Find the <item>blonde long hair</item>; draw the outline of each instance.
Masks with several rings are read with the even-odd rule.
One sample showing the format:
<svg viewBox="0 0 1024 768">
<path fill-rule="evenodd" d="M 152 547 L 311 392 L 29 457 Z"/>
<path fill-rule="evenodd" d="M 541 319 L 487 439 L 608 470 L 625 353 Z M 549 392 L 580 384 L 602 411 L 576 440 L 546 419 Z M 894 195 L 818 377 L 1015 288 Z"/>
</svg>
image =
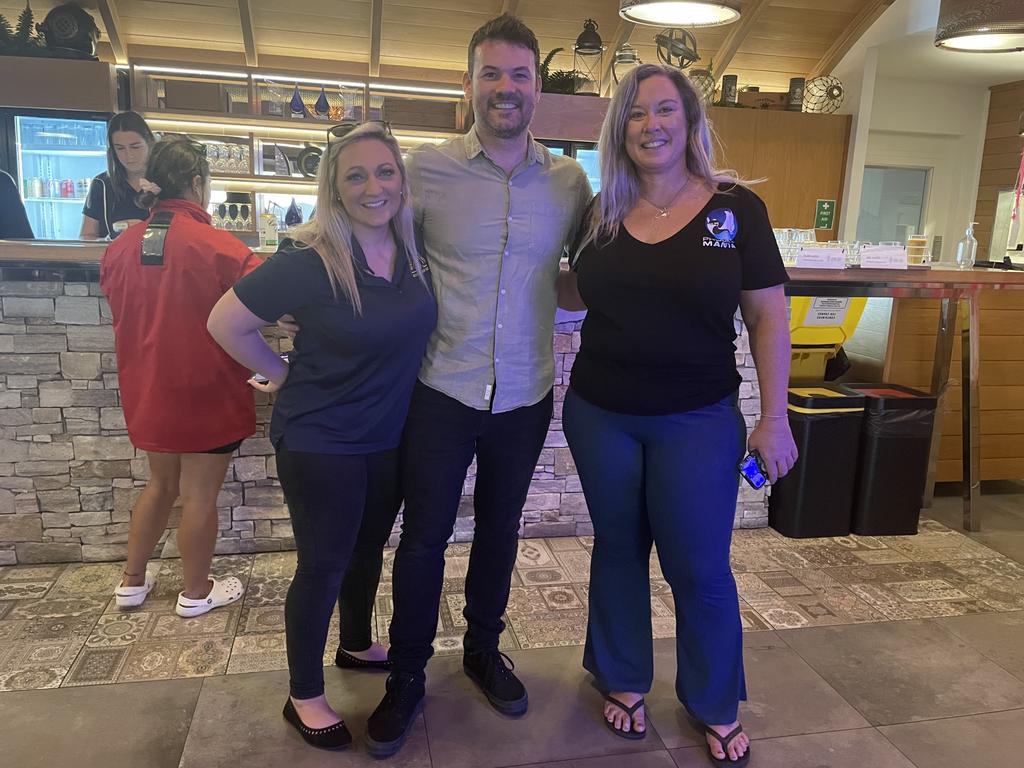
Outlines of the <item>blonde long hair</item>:
<svg viewBox="0 0 1024 768">
<path fill-rule="evenodd" d="M 621 222 L 639 201 L 640 183 L 636 167 L 626 152 L 625 140 L 628 121 L 641 81 L 657 75 L 664 75 L 674 84 L 679 94 L 687 125 L 687 141 L 685 163 L 688 172 L 711 189 L 717 189 L 719 184 L 744 185 L 751 183 L 740 178 L 735 171 L 717 168 L 715 164 L 713 135 L 701 97 L 684 73 L 676 68 L 653 64 L 644 64 L 630 71 L 621 81 L 610 102 L 599 138 L 601 191 L 591 208 L 589 217 L 585 224 L 585 234 L 578 247 L 577 253 L 590 243 L 612 240 L 617 236 Z"/>
<path fill-rule="evenodd" d="M 307 223 L 293 229 L 292 236 L 296 242 L 315 249 L 323 262 L 336 298 L 340 292 L 352 304 L 355 314 L 363 315 L 356 277 L 351 243 L 353 235 L 350 219 L 338 197 L 336 186 L 338 160 L 342 150 L 358 141 L 373 139 L 383 142 L 391 150 L 402 179 L 402 198 L 398 210 L 391 221 L 391 228 L 398 245 L 403 247 L 412 267 L 421 264 L 414 233 L 410 188 L 406 171 L 398 143 L 382 124 L 368 123 L 359 126 L 344 136 L 329 143 L 318 167 L 316 212 Z M 417 270 L 422 281 L 422 270 Z"/>
</svg>

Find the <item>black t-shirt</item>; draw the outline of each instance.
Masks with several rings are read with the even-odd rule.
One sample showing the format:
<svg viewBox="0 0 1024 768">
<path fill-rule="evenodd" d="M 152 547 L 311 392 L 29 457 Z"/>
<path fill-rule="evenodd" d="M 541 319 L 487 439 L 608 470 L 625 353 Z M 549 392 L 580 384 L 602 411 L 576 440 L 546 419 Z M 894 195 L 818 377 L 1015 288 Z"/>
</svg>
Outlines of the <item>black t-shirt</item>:
<svg viewBox="0 0 1024 768">
<path fill-rule="evenodd" d="M 287 450 L 331 454 L 363 454 L 394 448 L 398 444 L 413 389 L 429 337 L 436 323 L 437 311 L 425 262 L 413 265 L 400 247 L 392 281 L 372 274 L 357 241 L 352 238 L 362 316 L 357 315 L 342 293 L 335 299 L 324 264 L 316 251 L 286 238 L 272 257 L 233 286 L 237 295 L 251 312 L 271 323 L 286 313 L 294 316 L 300 328 L 294 343 L 287 380 L 277 396 L 271 422 L 270 439 L 277 448 L 283 439 Z M 425 282 L 411 271 L 424 271 Z"/>
<path fill-rule="evenodd" d="M 85 215 L 99 222 L 98 233 L 99 237 L 116 237 L 113 227 L 114 222 L 131 219 L 146 220 L 151 215 L 149 210 L 138 206 L 135 202 L 136 191 L 126 184 L 119 194 L 115 194 L 113 183 L 106 171 L 92 179 L 83 211 Z"/>
<path fill-rule="evenodd" d="M 719 401 L 737 389 L 741 380 L 736 368 L 734 319 L 742 290 L 756 290 L 785 283 L 787 276 L 763 201 L 745 187 L 722 187 L 688 225 L 657 244 L 646 244 L 632 237 L 623 225 L 615 239 L 600 248 L 588 244 L 575 262 L 580 293 L 589 310 L 581 329 L 581 346 L 571 373 L 571 387 L 583 399 L 606 410 L 635 415 L 662 415 L 693 410 Z"/>
<path fill-rule="evenodd" d="M 0 238 L 10 239 L 19 238 L 26 239 L 33 238 L 33 234 L 17 184 L 11 176 L 5 172 L 0 171 Z"/>
</svg>

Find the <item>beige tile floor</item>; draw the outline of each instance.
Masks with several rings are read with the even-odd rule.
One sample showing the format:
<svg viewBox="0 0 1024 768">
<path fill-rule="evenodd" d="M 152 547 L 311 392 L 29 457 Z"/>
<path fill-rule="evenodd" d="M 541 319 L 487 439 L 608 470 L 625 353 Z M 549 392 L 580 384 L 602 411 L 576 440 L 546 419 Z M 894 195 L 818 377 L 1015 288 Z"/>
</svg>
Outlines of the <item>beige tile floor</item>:
<svg viewBox="0 0 1024 768">
<path fill-rule="evenodd" d="M 741 599 L 750 698 L 741 716 L 754 739 L 755 767 L 882 766 L 1018 766 L 1024 745 L 1024 566 L 981 542 L 927 519 L 917 536 L 789 540 L 770 530 L 737 531 L 732 555 Z M 189 621 L 171 612 L 180 580 L 179 561 L 162 561 L 157 588 L 140 610 L 119 613 L 110 598 L 120 563 L 0 567 L 0 741 L 4 765 L 171 766 L 358 765 L 372 762 L 360 748 L 339 757 L 307 749 L 279 717 L 287 685 L 282 606 L 294 562 L 293 552 L 217 558 L 215 574 L 239 576 L 248 588 L 242 603 Z M 656 644 L 656 682 L 648 698 L 651 733 L 642 743 L 620 740 L 602 728 L 599 699 L 579 663 L 586 625 L 590 538 L 521 541 L 502 641 L 531 692 L 531 709 L 525 718 L 510 721 L 491 710 L 460 671 L 462 587 L 470 545 L 450 546 L 426 714 L 395 764 L 414 766 L 560 766 L 564 768 L 708 766 L 698 733 L 682 714 L 674 693 L 674 604 L 654 556 L 651 563 L 651 601 Z M 360 737 L 364 721 L 381 696 L 383 676 L 328 668 L 328 694 Z M 376 628 L 384 637 L 391 612 L 389 551 L 378 598 Z"/>
</svg>

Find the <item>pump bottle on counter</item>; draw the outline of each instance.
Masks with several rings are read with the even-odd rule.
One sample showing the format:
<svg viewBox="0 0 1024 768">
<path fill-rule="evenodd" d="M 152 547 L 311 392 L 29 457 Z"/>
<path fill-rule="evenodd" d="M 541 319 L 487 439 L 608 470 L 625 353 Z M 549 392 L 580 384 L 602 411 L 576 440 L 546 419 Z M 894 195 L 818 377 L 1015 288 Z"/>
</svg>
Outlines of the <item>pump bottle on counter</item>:
<svg viewBox="0 0 1024 768">
<path fill-rule="evenodd" d="M 977 222 L 971 222 L 967 228 L 965 236 L 958 241 L 955 253 L 955 261 L 958 269 L 963 270 L 972 269 L 975 265 L 977 249 L 977 241 L 974 237 L 973 232 L 973 227 Z"/>
</svg>

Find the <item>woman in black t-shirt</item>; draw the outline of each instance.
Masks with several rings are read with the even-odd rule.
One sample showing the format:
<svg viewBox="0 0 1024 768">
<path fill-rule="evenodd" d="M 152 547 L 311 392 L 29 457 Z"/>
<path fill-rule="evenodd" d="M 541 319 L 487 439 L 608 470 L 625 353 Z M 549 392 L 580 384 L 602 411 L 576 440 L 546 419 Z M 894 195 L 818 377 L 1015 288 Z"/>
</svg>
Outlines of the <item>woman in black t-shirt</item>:
<svg viewBox="0 0 1024 768">
<path fill-rule="evenodd" d="M 382 564 L 382 553 L 402 502 L 396 450 L 429 336 L 436 323 L 436 309 L 425 261 L 420 259 L 414 230 L 408 183 L 398 143 L 384 125 L 369 122 L 329 143 L 319 169 L 316 215 L 261 266 L 240 280 L 213 309 L 208 330 L 233 358 L 268 377 L 269 384 L 253 384 L 263 391 L 278 391 L 269 436 L 276 450 L 277 468 L 292 522 L 299 562 L 284 606 L 290 687 L 284 715 L 310 745 L 330 749 L 345 747 L 351 735 L 324 696 L 323 654 L 334 602 L 339 602 L 342 641 L 335 658 L 339 667 L 387 667 L 385 648 L 371 642 L 370 620 Z M 259 329 L 288 313 L 300 326 L 288 362 L 281 360 L 263 339 Z"/>
<path fill-rule="evenodd" d="M 149 217 L 149 210 L 136 204 L 136 197 L 141 191 L 150 151 L 156 139 L 145 120 L 135 112 L 127 111 L 113 116 L 108 123 L 107 136 L 107 171 L 96 176 L 91 183 L 84 208 L 80 239 L 93 240 L 115 237 L 128 226 Z"/>
<path fill-rule="evenodd" d="M 689 713 L 705 726 L 710 756 L 716 764 L 739 766 L 749 761 L 749 740 L 738 721 L 738 703 L 745 698 L 740 617 L 729 552 L 738 488 L 737 466 L 746 447 L 758 452 L 772 481 L 789 471 L 797 456 L 785 413 L 790 339 L 783 284 L 787 278 L 763 202 L 732 175 L 714 168 L 708 125 L 699 96 L 683 74 L 672 68 L 643 64 L 623 79 L 610 105 L 600 137 L 602 191 L 587 214 L 571 271 L 559 275 L 560 304 L 566 309 L 588 309 L 563 411 L 563 427 L 581 477 L 595 532 L 591 578 L 588 635 L 584 664 L 606 696 L 605 719 L 617 736 L 642 739 L 646 731 L 643 696 L 652 683 L 653 665 L 648 564 L 653 541 L 677 606 L 677 694 Z M 748 438 L 739 409 L 735 314 L 738 307 L 747 326 L 761 392 L 762 416 Z"/>
</svg>

